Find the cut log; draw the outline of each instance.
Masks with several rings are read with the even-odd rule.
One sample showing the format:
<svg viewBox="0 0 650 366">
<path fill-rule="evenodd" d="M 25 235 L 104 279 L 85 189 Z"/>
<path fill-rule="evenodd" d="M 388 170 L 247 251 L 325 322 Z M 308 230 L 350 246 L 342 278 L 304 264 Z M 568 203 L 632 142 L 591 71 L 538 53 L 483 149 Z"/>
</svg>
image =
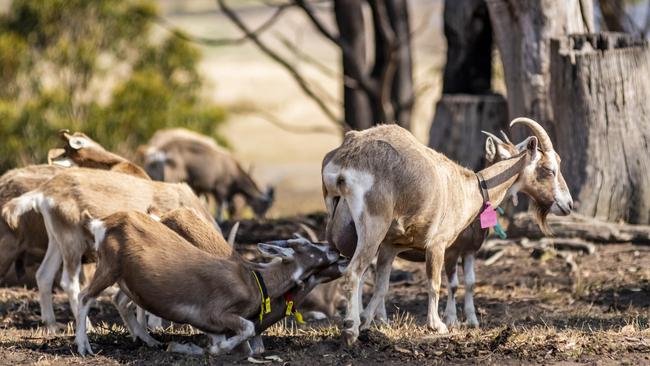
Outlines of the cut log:
<svg viewBox="0 0 650 366">
<path fill-rule="evenodd" d="M 650 103 L 650 47 L 645 39 L 621 33 L 606 33 L 593 35 L 573 35 L 553 40 L 551 44 L 551 98 L 556 111 L 554 125 L 556 133 L 555 147 L 562 158 L 562 172 L 575 201 L 577 212 L 606 221 L 616 222 L 621 221 L 637 224 L 650 224 Z"/>
<path fill-rule="evenodd" d="M 430 131 L 429 146 L 464 166 L 474 170 L 478 170 L 484 167 L 484 151 L 485 137 L 480 130 L 484 130 L 497 134 L 499 130 L 506 130 L 508 121 L 506 100 L 498 94 L 483 95 L 445 94 L 438 102 L 434 119 Z"/>
<path fill-rule="evenodd" d="M 565 217 L 548 216 L 548 221 L 552 231 L 556 237 L 579 238 L 587 241 L 601 243 L 625 243 L 629 242 L 637 244 L 650 245 L 650 226 L 646 225 L 615 224 L 576 214 Z M 539 229 L 532 215 L 528 213 L 518 213 L 508 227 L 508 234 L 510 238 L 515 238 L 526 237 L 532 239 L 539 239 L 545 236 Z"/>
</svg>

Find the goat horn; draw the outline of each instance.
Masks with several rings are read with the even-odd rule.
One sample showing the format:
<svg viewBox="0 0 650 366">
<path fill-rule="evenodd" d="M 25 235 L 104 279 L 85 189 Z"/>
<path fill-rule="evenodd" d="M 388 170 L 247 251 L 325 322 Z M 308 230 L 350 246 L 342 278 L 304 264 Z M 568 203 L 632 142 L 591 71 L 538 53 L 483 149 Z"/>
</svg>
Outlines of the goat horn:
<svg viewBox="0 0 650 366">
<path fill-rule="evenodd" d="M 482 130 L 481 131 L 481 132 L 489 137 L 493 138 L 497 143 L 501 144 L 505 144 L 500 138 L 493 134 L 489 132 Z"/>
<path fill-rule="evenodd" d="M 230 230 L 227 240 L 231 247 L 234 247 L 235 244 L 235 240 L 240 223 L 241 222 L 237 221 Z"/>
<path fill-rule="evenodd" d="M 500 130 L 500 133 L 503 137 L 505 141 L 509 144 L 514 146 L 515 144 L 511 142 L 506 133 L 502 130 Z"/>
<path fill-rule="evenodd" d="M 319 241 L 317 236 L 315 232 L 307 225 L 303 223 L 300 223 L 299 225 L 305 232 L 308 236 L 310 240 L 314 243 L 318 243 Z"/>
<path fill-rule="evenodd" d="M 274 241 L 270 241 L 261 243 L 259 244 L 264 244 L 276 246 L 281 247 L 287 247 L 288 245 L 288 241 L 286 240 L 276 240 Z"/>
<path fill-rule="evenodd" d="M 523 117 L 519 117 L 511 121 L 510 126 L 511 127 L 516 124 L 519 123 L 523 124 L 530 128 L 535 136 L 539 141 L 542 151 L 554 151 L 553 145 L 550 138 L 544 128 L 540 124 L 533 120 L 528 118 Z"/>
</svg>

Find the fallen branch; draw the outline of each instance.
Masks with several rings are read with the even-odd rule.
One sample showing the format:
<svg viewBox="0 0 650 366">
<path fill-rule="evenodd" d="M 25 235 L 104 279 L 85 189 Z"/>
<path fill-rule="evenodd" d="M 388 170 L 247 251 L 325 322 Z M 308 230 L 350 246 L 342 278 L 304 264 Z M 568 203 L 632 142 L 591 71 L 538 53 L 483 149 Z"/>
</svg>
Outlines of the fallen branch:
<svg viewBox="0 0 650 366">
<path fill-rule="evenodd" d="M 549 216 L 548 221 L 552 231 L 556 237 L 575 238 L 580 238 L 586 241 L 600 243 L 625 243 L 629 242 L 637 244 L 650 245 L 650 226 L 644 225 L 619 224 L 601 221 L 596 219 L 575 214 L 565 217 Z M 528 213 L 521 213 L 516 215 L 508 228 L 508 234 L 511 238 L 524 237 L 532 239 L 538 239 L 546 237 L 539 229 L 532 215 Z"/>
</svg>

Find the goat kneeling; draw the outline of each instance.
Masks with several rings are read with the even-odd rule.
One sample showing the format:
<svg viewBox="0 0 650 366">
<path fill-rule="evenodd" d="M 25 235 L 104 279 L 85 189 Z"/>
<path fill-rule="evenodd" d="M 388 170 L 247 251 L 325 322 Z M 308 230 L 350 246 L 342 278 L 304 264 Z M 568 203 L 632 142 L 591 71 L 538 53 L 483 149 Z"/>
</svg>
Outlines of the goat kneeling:
<svg viewBox="0 0 650 366">
<path fill-rule="evenodd" d="M 339 258 L 338 253 L 324 246 L 316 245 L 301 239 L 257 245 L 263 254 L 277 258 L 265 265 L 248 263 L 235 253 L 230 258 L 220 258 L 208 255 L 188 242 L 166 226 L 139 212 L 118 212 L 101 220 L 90 220 L 88 227 L 94 235 L 98 253 L 96 272 L 89 285 L 79 296 L 79 316 L 75 340 L 80 354 L 92 353 L 86 332 L 86 320 L 90 306 L 95 298 L 105 289 L 115 283 L 138 305 L 150 312 L 170 321 L 189 324 L 208 334 L 211 342 L 208 351 L 213 354 L 229 352 L 239 344 L 255 335 L 255 322 L 250 320 L 259 317 L 262 298 L 256 276 L 265 282 L 268 298 L 278 298 L 316 272 L 336 263 Z M 134 323 L 134 317 L 126 317 L 125 322 Z M 225 334 L 235 334 L 227 338 Z"/>
</svg>

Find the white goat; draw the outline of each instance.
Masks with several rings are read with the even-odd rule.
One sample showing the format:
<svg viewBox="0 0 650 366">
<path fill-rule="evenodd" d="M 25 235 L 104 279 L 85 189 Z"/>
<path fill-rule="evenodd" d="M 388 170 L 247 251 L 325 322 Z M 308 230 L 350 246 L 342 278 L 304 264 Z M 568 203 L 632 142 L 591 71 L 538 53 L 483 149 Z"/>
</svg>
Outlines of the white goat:
<svg viewBox="0 0 650 366">
<path fill-rule="evenodd" d="M 534 121 L 524 118 L 512 120 L 511 125 L 522 124 L 530 128 L 534 135 L 523 142 L 526 150 L 510 159 L 504 160 L 476 173 L 462 167 L 442 155 L 418 142 L 407 130 L 395 125 L 385 125 L 359 132 L 353 131 L 347 133 L 341 147 L 327 154 L 323 162 L 322 178 L 325 202 L 330 218 L 328 225 L 328 240 L 344 254 L 352 257 L 346 273 L 346 295 L 348 302 L 342 335 L 347 346 L 353 344 L 358 336 L 362 317 L 366 328 L 371 323 L 388 290 L 390 270 L 395 256 L 403 251 L 415 249 L 425 251 L 429 298 L 427 326 L 441 333 L 449 331 L 438 315 L 439 292 L 445 251 L 465 228 L 482 212 L 488 200 L 496 207 L 508 195 L 516 195 L 519 190 L 530 196 L 537 210 L 540 226 L 547 231 L 546 216 L 549 212 L 566 215 L 571 212 L 573 201 L 559 169 L 560 159 L 544 129 Z M 374 293 L 364 312 L 360 314 L 360 280 L 375 256 L 378 259 Z"/>
</svg>

